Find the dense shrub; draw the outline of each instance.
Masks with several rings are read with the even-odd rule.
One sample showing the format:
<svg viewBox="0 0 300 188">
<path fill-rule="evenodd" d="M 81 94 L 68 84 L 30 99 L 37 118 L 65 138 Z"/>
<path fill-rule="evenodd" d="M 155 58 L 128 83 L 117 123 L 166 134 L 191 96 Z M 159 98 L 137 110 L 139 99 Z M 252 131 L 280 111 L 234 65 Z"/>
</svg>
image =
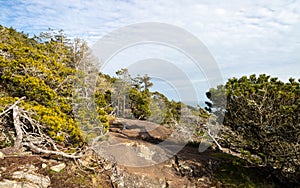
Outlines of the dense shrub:
<svg viewBox="0 0 300 188">
<path fill-rule="evenodd" d="M 76 40 L 72 43 L 67 38 L 62 31 L 57 32 L 51 31 L 45 33 L 41 33 L 41 35 L 30 38 L 26 34 L 20 33 L 12 28 L 7 28 L 0 26 L 0 93 L 1 97 L 0 102 L 0 109 L 3 110 L 7 105 L 11 104 L 19 98 L 25 96 L 26 98 L 21 107 L 29 111 L 34 119 L 44 126 L 44 130 L 50 136 L 61 143 L 70 144 L 79 144 L 84 142 L 84 135 L 78 123 L 72 108 L 73 96 L 73 88 L 74 80 L 80 79 L 78 75 L 84 76 L 85 73 L 80 74 L 77 69 L 78 65 L 86 52 L 86 45 Z M 97 118 L 104 122 L 106 127 L 108 126 L 106 114 L 101 108 L 107 104 L 97 102 L 98 106 L 95 111 L 98 113 Z M 85 114 L 89 113 L 86 110 Z"/>
<path fill-rule="evenodd" d="M 223 124 L 230 129 L 222 135 L 224 139 L 222 143 L 228 147 L 234 147 L 249 156 L 249 160 L 255 161 L 259 165 L 269 167 L 279 177 L 286 178 L 290 181 L 299 183 L 300 177 L 300 162 L 299 158 L 300 154 L 300 146 L 299 148 L 300 139 L 300 80 L 290 79 L 288 83 L 285 83 L 269 76 L 263 74 L 259 76 L 253 75 L 248 77 L 244 76 L 239 79 L 235 78 L 229 79 L 225 86 L 220 86 L 216 89 L 212 89 L 207 93 L 207 97 L 212 101 L 208 103 L 208 110 L 218 115 L 225 115 Z M 225 95 L 217 95 L 223 91 L 226 91 L 226 100 L 222 99 Z"/>
</svg>

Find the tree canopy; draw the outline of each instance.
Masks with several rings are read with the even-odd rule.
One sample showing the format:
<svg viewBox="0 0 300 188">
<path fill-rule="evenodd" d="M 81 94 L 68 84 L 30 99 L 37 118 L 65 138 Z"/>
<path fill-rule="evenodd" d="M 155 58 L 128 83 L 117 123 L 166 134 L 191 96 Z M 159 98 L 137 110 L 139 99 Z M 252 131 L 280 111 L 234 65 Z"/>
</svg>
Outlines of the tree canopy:
<svg viewBox="0 0 300 188">
<path fill-rule="evenodd" d="M 294 78 L 290 78 L 288 83 L 284 83 L 276 78 L 263 74 L 258 76 L 252 75 L 248 77 L 244 76 L 238 79 L 236 78 L 229 79 L 225 86 L 221 85 L 216 89 L 212 89 L 207 93 L 207 97 L 212 101 L 207 102 L 207 109 L 217 115 L 221 114 L 225 115 L 223 124 L 228 130 L 222 133 L 223 141 L 220 142 L 225 146 L 237 150 L 243 153 L 249 155 L 249 160 L 254 160 L 257 164 L 269 167 L 275 173 L 279 176 L 287 178 L 291 181 L 299 182 L 300 176 L 300 159 L 299 161 L 300 152 L 300 78 L 297 82 Z M 226 91 L 226 100 L 218 93 Z"/>
<path fill-rule="evenodd" d="M 75 115 L 73 110 L 74 89 L 74 82 L 86 82 L 81 84 L 84 86 L 88 85 L 87 81 L 81 78 L 89 73 L 78 69 L 78 67 L 85 63 L 84 59 L 88 51 L 88 47 L 84 41 L 76 39 L 72 42 L 68 39 L 62 31 L 57 32 L 50 30 L 38 36 L 31 38 L 24 34 L 18 32 L 12 28 L 7 28 L 0 26 L 0 109 L 2 110 L 8 105 L 13 103 L 23 96 L 25 99 L 21 107 L 31 112 L 34 119 L 43 125 L 45 130 L 52 138 L 63 143 L 70 144 L 79 144 L 84 142 L 85 136 L 81 129 L 76 117 L 81 116 L 81 121 L 84 115 L 84 111 Z M 103 117 L 107 113 L 101 109 L 105 104 L 96 101 L 98 115 L 94 118 L 99 118 L 101 123 L 105 123 L 108 121 Z M 91 65 L 87 63 L 84 65 Z M 25 124 L 30 122 L 24 122 Z"/>
</svg>

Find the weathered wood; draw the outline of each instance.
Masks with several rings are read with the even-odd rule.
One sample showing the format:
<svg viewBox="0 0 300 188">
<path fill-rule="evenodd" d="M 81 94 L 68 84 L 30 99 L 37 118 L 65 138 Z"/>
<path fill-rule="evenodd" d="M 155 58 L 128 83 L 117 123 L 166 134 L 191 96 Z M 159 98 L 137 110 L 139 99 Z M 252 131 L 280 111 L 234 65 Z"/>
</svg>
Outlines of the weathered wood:
<svg viewBox="0 0 300 188">
<path fill-rule="evenodd" d="M 13 125 L 15 130 L 16 136 L 13 146 L 1 149 L 0 152 L 6 155 L 11 155 L 19 152 L 23 146 L 28 147 L 31 151 L 39 153 L 48 154 L 58 155 L 63 157 L 75 159 L 83 157 L 81 155 L 69 154 L 59 150 L 56 145 L 54 141 L 50 137 L 43 133 L 41 129 L 40 130 L 41 125 L 40 125 L 29 116 L 28 117 L 28 112 L 18 106 L 18 104 L 26 97 L 22 97 L 9 107 L 0 114 L 0 117 L 11 112 L 12 110 L 12 115 Z M 27 132 L 24 128 L 25 126 L 21 120 L 22 119 L 26 119 L 30 122 L 28 126 L 32 127 L 33 132 Z M 48 149 L 43 149 L 46 142 L 46 145 L 50 145 L 55 151 Z M 77 153 L 81 150 L 79 150 L 75 153 Z"/>
</svg>

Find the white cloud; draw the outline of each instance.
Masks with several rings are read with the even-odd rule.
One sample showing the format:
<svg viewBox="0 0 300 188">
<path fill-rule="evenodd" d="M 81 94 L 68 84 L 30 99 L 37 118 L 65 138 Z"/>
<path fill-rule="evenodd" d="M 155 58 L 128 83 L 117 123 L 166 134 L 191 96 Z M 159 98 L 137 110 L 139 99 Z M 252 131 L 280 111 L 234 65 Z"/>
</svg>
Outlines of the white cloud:
<svg viewBox="0 0 300 188">
<path fill-rule="evenodd" d="M 11 26 L 29 33 L 43 31 L 49 27 L 58 29 L 62 28 L 71 35 L 85 38 L 91 45 L 102 36 L 115 29 L 129 24 L 153 21 L 171 24 L 184 28 L 202 40 L 215 57 L 220 66 L 225 77 L 239 76 L 255 72 L 269 72 L 284 79 L 290 76 L 300 77 L 300 54 L 300 38 L 299 34 L 300 26 L 300 1 L 281 1 L 277 0 L 271 1 L 248 0 L 242 1 L 236 0 L 226 1 L 216 0 L 212 1 L 206 0 L 169 1 L 159 0 L 150 1 L 130 0 L 73 0 L 69 1 L 51 0 L 46 1 L 34 0 L 29 1 L 21 0 L 17 1 L 1 1 L 1 7 L 0 19 L 4 25 Z"/>
</svg>

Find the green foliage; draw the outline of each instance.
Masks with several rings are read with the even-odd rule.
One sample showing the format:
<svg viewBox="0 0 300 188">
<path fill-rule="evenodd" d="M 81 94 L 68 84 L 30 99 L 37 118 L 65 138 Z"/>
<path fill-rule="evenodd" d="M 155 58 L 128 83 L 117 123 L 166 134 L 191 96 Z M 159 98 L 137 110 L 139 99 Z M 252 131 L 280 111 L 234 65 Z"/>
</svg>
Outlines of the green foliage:
<svg viewBox="0 0 300 188">
<path fill-rule="evenodd" d="M 34 102 L 27 102 L 23 104 L 23 105 L 25 109 L 29 110 L 34 112 L 34 115 L 32 117 L 43 125 L 45 125 L 49 136 L 56 139 L 57 141 L 75 144 L 79 141 L 83 141 L 82 133 L 81 132 L 72 118 L 66 114 L 62 112 L 57 108 L 51 108 L 40 105 Z"/>
<path fill-rule="evenodd" d="M 22 107 L 31 112 L 34 119 L 44 126 L 45 131 L 53 138 L 61 142 L 75 144 L 79 144 L 84 141 L 81 131 L 75 122 L 73 116 L 71 102 L 73 84 L 72 82 L 75 77 L 76 68 L 75 70 L 74 52 L 71 47 L 62 31 L 56 33 L 53 31 L 47 32 L 33 38 L 28 38 L 28 35 L 18 32 L 11 28 L 7 28 L 0 26 L 0 96 L 1 94 L 0 106 L 2 109 L 9 104 L 11 104 L 18 98 L 25 96 L 26 100 L 22 103 Z"/>
<path fill-rule="evenodd" d="M 226 163 L 221 166 L 217 171 L 217 172 L 214 176 L 214 180 L 216 184 L 221 183 L 222 187 L 243 188 L 271 188 L 276 187 L 274 183 L 267 179 L 267 173 L 257 168 L 244 166 L 243 163 L 237 162 L 238 161 L 234 161 L 231 163 Z"/>
<path fill-rule="evenodd" d="M 162 124 L 174 125 L 174 123 L 179 122 L 181 117 L 181 109 L 186 105 L 181 102 L 177 102 L 173 100 L 170 101 L 168 98 L 161 93 L 157 92 L 155 92 L 151 94 L 154 101 L 156 100 L 161 102 L 162 103 L 159 107 L 160 109 L 161 110 L 156 113 L 162 113 L 163 115 L 163 119 L 161 123 Z M 162 105 L 163 103 L 163 107 Z"/>
<path fill-rule="evenodd" d="M 185 106 L 182 102 L 170 101 L 169 102 L 168 98 L 161 93 L 157 92 L 150 92 L 149 88 L 154 85 L 151 81 L 151 77 L 147 75 L 141 76 L 139 75 L 133 79 L 126 68 L 116 71 L 118 78 L 114 79 L 108 78 L 106 79 L 112 81 L 115 87 L 111 93 L 106 93 L 112 96 L 109 94 L 115 95 L 114 100 L 116 100 L 111 102 L 115 107 L 116 115 L 119 116 L 126 117 L 125 111 L 129 108 L 135 118 L 145 120 L 151 121 L 162 124 L 174 125 L 174 124 L 179 122 L 181 117 L 181 109 Z M 196 117 L 207 119 L 210 116 L 207 112 L 200 108 L 193 108 L 192 110 Z"/>
<path fill-rule="evenodd" d="M 181 111 L 181 110 L 183 103 L 174 101 L 172 100 L 173 101 L 168 101 L 167 104 L 167 108 L 168 110 L 165 117 L 164 122 L 164 123 L 169 124 L 174 124 L 174 122 L 178 122 L 180 121 Z"/>
<path fill-rule="evenodd" d="M 153 84 L 154 83 L 150 82 L 151 78 L 151 76 L 150 78 L 147 74 L 143 76 L 138 75 L 137 77 L 133 79 L 133 84 L 136 89 L 140 90 L 149 91 L 149 88 L 153 86 Z"/>
<path fill-rule="evenodd" d="M 5 96 L 1 96 L 0 101 L 0 110 L 1 112 L 5 110 L 6 107 L 16 102 L 19 98 L 17 97 Z"/>
<path fill-rule="evenodd" d="M 135 118 L 143 120 L 145 120 L 151 115 L 150 106 L 150 101 L 151 101 L 150 97 L 150 93 L 146 91 L 140 91 L 134 88 L 133 87 L 130 91 L 129 97 L 130 99 L 130 106 L 133 114 Z"/>
<path fill-rule="evenodd" d="M 107 114 L 108 112 L 112 111 L 111 107 L 108 106 L 106 99 L 107 99 L 107 95 L 104 94 L 98 91 L 98 93 L 96 90 L 95 95 L 95 102 L 97 107 L 96 112 L 97 110 L 99 120 L 101 121 L 106 130 L 107 129 L 109 128 L 109 124 Z M 106 92 L 106 94 L 108 93 L 110 92 Z"/>
<path fill-rule="evenodd" d="M 151 115 L 151 111 L 150 107 L 151 103 L 151 97 L 152 93 L 148 89 L 154 84 L 150 82 L 151 78 L 147 75 L 143 76 L 144 77 L 138 76 L 136 78 L 132 78 L 127 69 L 123 67 L 123 69 L 117 71 L 118 78 L 114 81 L 114 86 L 115 86 L 113 94 L 114 96 L 114 101 L 112 101 L 115 107 L 117 116 L 126 117 L 130 117 L 132 115 L 138 119 L 144 120 L 148 119 Z M 131 109 L 131 114 L 127 114 L 127 109 Z"/>
<path fill-rule="evenodd" d="M 299 120 L 300 114 L 300 83 L 291 78 L 288 83 L 284 83 L 275 78 L 263 74 L 257 77 L 254 74 L 248 77 L 244 76 L 239 79 L 235 78 L 229 79 L 225 86 L 220 86 L 216 89 L 212 89 L 207 93 L 207 97 L 212 101 L 208 106 L 210 111 L 218 115 L 224 114 L 224 125 L 231 129 L 235 135 L 231 136 L 230 143 L 225 144 L 233 146 L 243 149 L 245 155 L 254 160 L 254 162 L 261 165 L 270 167 L 275 172 L 279 171 L 280 176 L 287 178 L 293 182 L 299 182 L 300 176 L 296 173 L 300 171 L 300 162 L 298 157 L 300 154 L 300 148 L 298 147 L 300 135 L 300 124 Z M 218 95 L 226 90 L 226 100 Z M 261 160 L 254 159 L 253 156 L 258 156 Z"/>
</svg>

